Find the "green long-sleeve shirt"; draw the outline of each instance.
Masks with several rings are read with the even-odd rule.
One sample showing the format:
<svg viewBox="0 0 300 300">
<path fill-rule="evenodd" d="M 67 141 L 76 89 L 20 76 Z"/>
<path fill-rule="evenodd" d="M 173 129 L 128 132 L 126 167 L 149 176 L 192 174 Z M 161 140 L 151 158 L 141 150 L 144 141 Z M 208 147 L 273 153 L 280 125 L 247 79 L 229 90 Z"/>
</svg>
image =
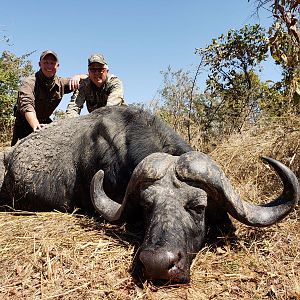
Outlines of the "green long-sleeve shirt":
<svg viewBox="0 0 300 300">
<path fill-rule="evenodd" d="M 86 102 L 88 112 L 91 112 L 99 107 L 108 106 L 120 105 L 124 104 L 124 94 L 122 81 L 115 75 L 109 74 L 104 84 L 99 88 L 88 78 L 81 80 L 79 89 L 74 92 L 68 105 L 66 112 L 67 117 L 73 117 L 79 115 L 83 106 Z"/>
</svg>

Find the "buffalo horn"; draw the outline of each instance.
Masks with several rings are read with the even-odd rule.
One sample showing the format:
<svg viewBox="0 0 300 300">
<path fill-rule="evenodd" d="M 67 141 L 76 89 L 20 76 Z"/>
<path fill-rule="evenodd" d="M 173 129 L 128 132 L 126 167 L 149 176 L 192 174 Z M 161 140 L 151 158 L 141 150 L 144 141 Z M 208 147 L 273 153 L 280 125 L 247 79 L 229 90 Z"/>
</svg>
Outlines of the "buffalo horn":
<svg viewBox="0 0 300 300">
<path fill-rule="evenodd" d="M 274 168 L 283 183 L 283 191 L 281 195 L 269 203 L 261 205 L 256 205 L 242 200 L 234 190 L 230 182 L 221 169 L 209 156 L 199 152 L 191 151 L 180 156 L 176 166 L 176 173 L 180 179 L 188 182 L 189 184 L 197 186 L 206 191 L 210 199 L 217 201 L 227 209 L 228 213 L 241 222 L 248 225 L 255 226 L 268 226 L 277 222 L 283 218 L 296 206 L 299 199 L 300 192 L 299 183 L 295 175 L 287 166 L 272 158 L 264 157 L 262 159 Z"/>
<path fill-rule="evenodd" d="M 103 170 L 99 170 L 93 177 L 90 187 L 90 193 L 91 199 L 95 209 L 107 220 L 111 222 L 116 221 L 119 219 L 121 214 L 123 210 L 123 205 L 120 204 L 114 201 L 108 197 L 105 193 L 103 189 L 103 184 L 104 172 Z"/>
</svg>

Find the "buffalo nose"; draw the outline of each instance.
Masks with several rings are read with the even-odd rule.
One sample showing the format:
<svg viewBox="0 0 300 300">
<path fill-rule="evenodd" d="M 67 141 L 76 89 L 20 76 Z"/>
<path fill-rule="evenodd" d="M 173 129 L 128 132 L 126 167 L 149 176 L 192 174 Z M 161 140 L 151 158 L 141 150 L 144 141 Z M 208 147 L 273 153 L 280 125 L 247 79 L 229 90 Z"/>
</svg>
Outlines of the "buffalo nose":
<svg viewBox="0 0 300 300">
<path fill-rule="evenodd" d="M 154 250 L 144 250 L 139 253 L 139 258 L 143 265 L 144 269 L 144 275 L 149 279 L 157 279 L 170 280 L 175 282 L 179 282 L 183 283 L 189 281 L 189 271 L 185 270 L 185 266 L 183 257 L 180 251 L 170 252 L 172 251 Z"/>
</svg>

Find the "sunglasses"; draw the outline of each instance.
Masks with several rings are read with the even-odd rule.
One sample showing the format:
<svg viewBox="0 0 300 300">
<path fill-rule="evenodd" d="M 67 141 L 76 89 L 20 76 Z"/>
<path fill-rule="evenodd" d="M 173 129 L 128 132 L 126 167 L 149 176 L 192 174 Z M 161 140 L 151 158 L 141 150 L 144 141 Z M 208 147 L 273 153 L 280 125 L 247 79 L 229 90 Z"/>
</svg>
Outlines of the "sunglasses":
<svg viewBox="0 0 300 300">
<path fill-rule="evenodd" d="M 93 73 L 100 72 L 98 73 L 102 73 L 107 69 L 103 68 L 89 68 L 89 71 Z"/>
</svg>

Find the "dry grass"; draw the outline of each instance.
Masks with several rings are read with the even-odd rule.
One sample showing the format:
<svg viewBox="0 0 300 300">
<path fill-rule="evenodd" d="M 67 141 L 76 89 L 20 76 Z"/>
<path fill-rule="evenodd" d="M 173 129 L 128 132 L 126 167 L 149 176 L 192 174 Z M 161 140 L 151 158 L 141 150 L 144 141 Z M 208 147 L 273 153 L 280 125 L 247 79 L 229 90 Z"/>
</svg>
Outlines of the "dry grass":
<svg viewBox="0 0 300 300">
<path fill-rule="evenodd" d="M 229 176 L 234 185 L 243 197 L 255 203 L 268 199 L 281 191 L 281 184 L 274 172 L 263 164 L 260 157 L 267 156 L 274 158 L 285 164 L 300 178 L 300 116 L 296 119 L 284 119 L 277 123 L 265 124 L 261 126 L 253 127 L 248 130 L 243 131 L 243 133 L 230 136 L 228 140 L 217 146 L 215 150 L 210 153 L 213 159 L 219 163 L 222 167 L 227 176 Z"/>
<path fill-rule="evenodd" d="M 0 299 L 164 299 L 300 299 L 300 232 L 299 221 L 294 214 L 282 223 L 267 229 L 251 229 L 239 224 L 237 232 L 238 239 L 234 241 L 226 240 L 219 246 L 213 245 L 204 247 L 193 262 L 192 269 L 192 279 L 190 285 L 158 287 L 146 282 L 142 287 L 134 282 L 129 272 L 138 239 L 134 235 L 124 231 L 124 228 L 100 223 L 90 218 L 59 213 L 41 213 L 29 215 L 15 215 L 3 212 L 0 216 L 1 235 L 0 240 Z"/>
<path fill-rule="evenodd" d="M 102 223 L 95 219 L 84 216 L 56 213 L 22 214 L 0 213 L 0 299 L 158 299 L 283 299 L 300 300 L 300 216 L 298 208 L 287 218 L 278 224 L 268 228 L 251 228 L 235 222 L 237 228 L 236 239 L 220 237 L 218 243 L 205 245 L 195 258 L 191 270 L 191 283 L 186 285 L 156 286 L 149 282 L 141 284 L 135 282 L 130 274 L 130 269 L 139 240 L 137 233 L 128 231 L 123 227 Z M 231 138 L 228 142 L 218 146 L 211 154 L 223 167 L 225 173 L 229 176 L 242 197 L 255 202 L 267 201 L 280 191 L 280 184 L 271 170 L 266 169 L 258 159 L 259 155 L 267 155 L 281 160 L 288 165 L 299 175 L 300 161 L 299 154 L 300 132 L 297 124 L 293 127 L 288 125 L 273 127 L 271 132 L 268 128 L 253 129 Z"/>
</svg>

